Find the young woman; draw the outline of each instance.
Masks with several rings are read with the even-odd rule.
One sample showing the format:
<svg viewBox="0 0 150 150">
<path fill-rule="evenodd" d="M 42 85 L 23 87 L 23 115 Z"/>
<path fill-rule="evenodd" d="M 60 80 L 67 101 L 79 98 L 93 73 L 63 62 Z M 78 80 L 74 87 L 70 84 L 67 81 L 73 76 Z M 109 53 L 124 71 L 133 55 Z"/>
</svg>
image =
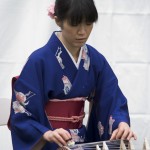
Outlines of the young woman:
<svg viewBox="0 0 150 150">
<path fill-rule="evenodd" d="M 28 150 L 33 149 L 54 150 L 60 147 L 67 145 L 67 142 L 71 139 L 77 143 L 84 142 L 91 142 L 103 140 L 124 139 L 130 140 L 132 137 L 136 139 L 136 137 L 130 128 L 130 122 L 127 104 L 127 100 L 122 93 L 118 85 L 118 81 L 115 75 L 104 56 L 91 46 L 87 44 L 85 44 L 93 28 L 93 24 L 98 20 L 98 14 L 95 6 L 93 0 L 56 0 L 54 10 L 54 12 L 50 11 L 49 14 L 53 16 L 57 25 L 61 28 L 61 31 L 54 32 L 46 45 L 32 53 L 29 57 L 19 77 L 13 86 L 12 105 L 10 120 L 13 146 L 14 150 Z M 82 123 L 84 116 L 84 103 L 87 99 L 91 104 L 87 126 L 86 128 Z"/>
</svg>

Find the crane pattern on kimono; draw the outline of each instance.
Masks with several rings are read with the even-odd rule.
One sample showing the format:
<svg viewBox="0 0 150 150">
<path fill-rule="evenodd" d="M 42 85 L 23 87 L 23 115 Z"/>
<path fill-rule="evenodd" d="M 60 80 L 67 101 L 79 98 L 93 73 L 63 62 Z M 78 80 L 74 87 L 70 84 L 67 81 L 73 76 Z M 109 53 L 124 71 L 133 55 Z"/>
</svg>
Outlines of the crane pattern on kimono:
<svg viewBox="0 0 150 150">
<path fill-rule="evenodd" d="M 112 132 L 112 127 L 115 121 L 115 118 L 114 120 L 112 114 L 109 119 L 109 133 L 111 136 Z"/>
<path fill-rule="evenodd" d="M 85 45 L 81 48 L 83 49 L 82 51 L 82 55 L 81 59 L 85 60 L 84 61 L 84 62 L 83 66 L 86 71 L 90 70 L 89 69 L 90 63 L 90 57 L 88 55 L 88 50 L 86 45 Z M 68 77 L 64 75 L 63 74 L 62 80 L 64 85 L 64 89 L 63 90 L 65 95 L 67 95 L 71 89 L 72 85 Z M 57 59 L 59 64 L 60 64 L 61 68 L 64 69 L 65 67 L 63 63 L 63 60 L 61 56 L 63 52 L 61 47 L 58 47 L 56 52 L 55 55 Z"/>
<path fill-rule="evenodd" d="M 86 137 L 79 136 L 79 132 L 80 133 L 78 129 L 69 129 L 70 131 L 71 136 L 73 141 L 76 142 L 84 142 L 85 138 Z"/>
<path fill-rule="evenodd" d="M 100 138 L 104 133 L 104 127 L 100 121 L 98 123 L 98 129 Z"/>
<path fill-rule="evenodd" d="M 25 113 L 28 115 L 26 116 L 31 116 L 32 114 L 26 110 L 26 106 L 29 104 L 29 99 L 34 96 L 36 95 L 36 94 L 30 91 L 29 92 L 25 94 L 21 92 L 19 92 L 15 90 L 14 90 L 16 98 L 17 99 L 13 102 L 13 106 L 12 106 L 14 110 L 15 114 L 20 113 Z"/>
<path fill-rule="evenodd" d="M 81 48 L 83 48 L 82 54 L 82 58 L 84 61 L 84 65 L 83 66 L 86 71 L 88 71 L 90 66 L 90 58 L 88 54 L 88 50 L 86 45 L 85 45 Z"/>
<path fill-rule="evenodd" d="M 60 55 L 62 54 L 62 52 L 61 47 L 58 47 L 58 48 L 55 55 L 62 69 L 66 68 L 65 67 L 63 63 L 63 60 Z"/>
<path fill-rule="evenodd" d="M 65 95 L 66 95 L 70 92 L 72 85 L 70 81 L 67 76 L 63 76 L 62 79 L 64 85 L 64 89 L 63 90 Z"/>
</svg>

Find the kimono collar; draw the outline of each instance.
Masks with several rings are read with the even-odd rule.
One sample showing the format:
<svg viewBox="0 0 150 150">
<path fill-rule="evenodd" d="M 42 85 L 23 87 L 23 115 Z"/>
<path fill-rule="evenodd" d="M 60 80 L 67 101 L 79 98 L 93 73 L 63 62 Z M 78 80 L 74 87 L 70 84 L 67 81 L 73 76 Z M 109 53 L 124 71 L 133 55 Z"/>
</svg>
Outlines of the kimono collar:
<svg viewBox="0 0 150 150">
<path fill-rule="evenodd" d="M 79 67 L 82 55 L 83 47 L 81 47 L 78 58 L 77 63 L 74 58 L 70 52 L 62 42 L 61 42 L 65 48 L 68 54 L 72 60 L 77 69 L 79 69 Z"/>
<path fill-rule="evenodd" d="M 48 48 L 49 46 L 51 50 L 54 51 L 55 55 L 59 55 L 56 53 L 58 52 L 60 56 L 61 54 L 62 56 L 62 51 L 60 50 L 65 49 L 66 53 L 68 53 L 68 54 L 70 58 L 73 62 L 77 69 L 79 68 L 79 65 L 82 58 L 84 61 L 84 66 L 83 64 L 84 69 L 88 71 L 89 70 L 90 62 L 90 58 L 88 53 L 88 49 L 86 45 L 82 46 L 80 52 L 77 63 L 75 61 L 73 57 L 69 51 L 65 46 L 59 39 L 56 34 L 56 32 L 62 32 L 60 31 L 54 31 L 50 39 L 47 44 L 48 46 Z M 59 56 L 56 56 L 60 64 L 62 69 L 64 69 L 65 68 L 61 61 L 59 60 L 63 59 Z"/>
</svg>

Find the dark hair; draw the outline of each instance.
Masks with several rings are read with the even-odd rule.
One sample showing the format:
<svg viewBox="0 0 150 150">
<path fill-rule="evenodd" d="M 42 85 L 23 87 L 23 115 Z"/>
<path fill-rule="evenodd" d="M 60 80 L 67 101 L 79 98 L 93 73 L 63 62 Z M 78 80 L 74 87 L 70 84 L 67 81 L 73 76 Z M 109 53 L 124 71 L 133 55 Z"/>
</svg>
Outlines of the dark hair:
<svg viewBox="0 0 150 150">
<path fill-rule="evenodd" d="M 77 25 L 84 21 L 88 23 L 93 23 L 97 21 L 98 19 L 98 15 L 97 10 L 96 8 L 93 0 L 56 0 L 55 3 L 55 14 L 53 15 L 57 16 L 60 21 L 62 21 L 67 20 L 70 24 L 71 25 Z"/>
</svg>

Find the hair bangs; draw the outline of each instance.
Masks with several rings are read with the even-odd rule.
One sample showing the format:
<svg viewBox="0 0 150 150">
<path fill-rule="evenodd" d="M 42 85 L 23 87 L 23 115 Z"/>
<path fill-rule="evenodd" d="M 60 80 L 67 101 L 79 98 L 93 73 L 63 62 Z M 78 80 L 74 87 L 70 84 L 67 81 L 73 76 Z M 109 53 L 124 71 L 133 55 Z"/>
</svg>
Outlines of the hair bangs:
<svg viewBox="0 0 150 150">
<path fill-rule="evenodd" d="M 98 15 L 95 5 L 93 5 L 89 2 L 88 4 L 87 1 L 88 0 L 73 0 L 71 6 L 70 4 L 70 9 L 67 14 L 66 18 L 68 21 L 70 25 L 74 26 L 79 24 L 83 22 L 90 23 L 96 22 L 98 18 Z"/>
</svg>

